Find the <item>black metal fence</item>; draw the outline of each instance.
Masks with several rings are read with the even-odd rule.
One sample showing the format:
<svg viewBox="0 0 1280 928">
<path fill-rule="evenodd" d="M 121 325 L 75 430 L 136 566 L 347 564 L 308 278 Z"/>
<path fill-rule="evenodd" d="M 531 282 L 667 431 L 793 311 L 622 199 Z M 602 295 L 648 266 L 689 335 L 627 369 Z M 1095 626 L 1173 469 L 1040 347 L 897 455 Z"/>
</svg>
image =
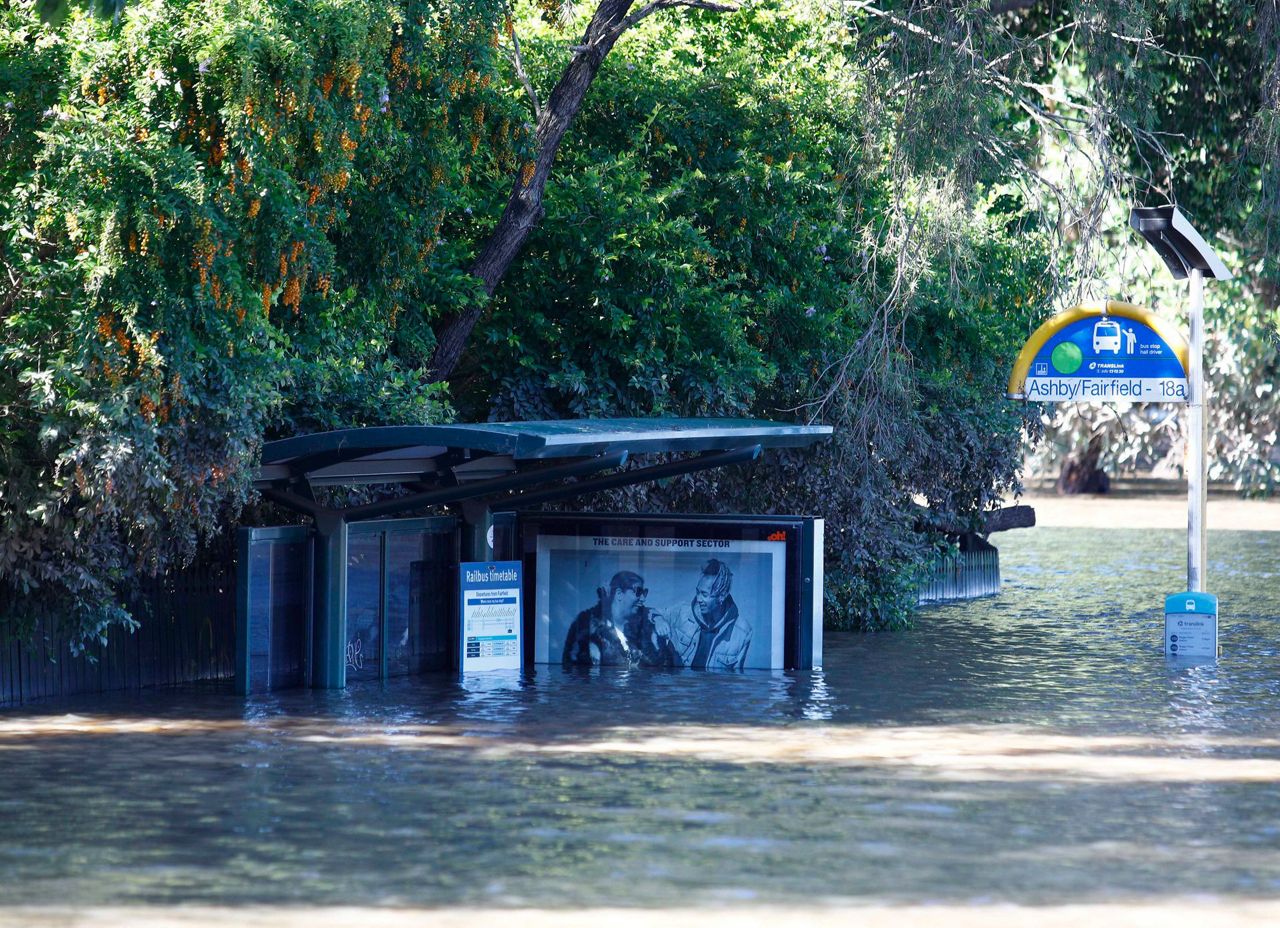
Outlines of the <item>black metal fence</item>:
<svg viewBox="0 0 1280 928">
<path fill-rule="evenodd" d="M 924 604 L 965 600 L 999 593 L 1001 586 L 999 552 L 995 547 L 976 535 L 961 536 L 958 552 L 949 556 L 939 556 L 929 579 L 918 591 L 918 603 Z"/>
<path fill-rule="evenodd" d="M 141 626 L 131 634 L 117 628 L 112 631 L 105 646 L 91 645 L 80 656 L 73 656 L 67 638 L 39 627 L 30 639 L 12 639 L 0 629 L 0 706 L 12 706 L 38 699 L 216 679 L 230 679 L 234 673 L 235 635 L 235 575 L 229 564 L 202 564 L 147 583 L 133 611 Z"/>
</svg>

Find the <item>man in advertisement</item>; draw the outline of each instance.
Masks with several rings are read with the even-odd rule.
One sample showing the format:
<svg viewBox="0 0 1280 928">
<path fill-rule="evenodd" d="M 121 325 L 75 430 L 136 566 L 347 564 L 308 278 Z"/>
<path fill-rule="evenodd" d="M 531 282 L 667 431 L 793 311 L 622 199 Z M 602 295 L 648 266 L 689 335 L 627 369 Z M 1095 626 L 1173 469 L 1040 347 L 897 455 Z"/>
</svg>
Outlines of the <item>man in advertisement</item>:
<svg viewBox="0 0 1280 928">
<path fill-rule="evenodd" d="M 693 598 L 670 609 L 666 616 L 671 641 L 681 665 L 698 669 L 743 670 L 752 637 L 752 628 L 748 622 L 739 620 L 739 610 L 730 593 L 732 573 L 725 563 L 713 557 L 704 565 L 696 585 Z"/>
<path fill-rule="evenodd" d="M 618 571 L 612 578 L 607 588 L 597 588 L 598 603 L 579 613 L 566 634 L 562 663 L 566 665 L 635 665 L 655 667 L 669 667 L 677 665 L 677 657 L 669 638 L 665 621 L 647 608 L 644 600 L 648 593 L 641 576 L 631 571 Z"/>
</svg>

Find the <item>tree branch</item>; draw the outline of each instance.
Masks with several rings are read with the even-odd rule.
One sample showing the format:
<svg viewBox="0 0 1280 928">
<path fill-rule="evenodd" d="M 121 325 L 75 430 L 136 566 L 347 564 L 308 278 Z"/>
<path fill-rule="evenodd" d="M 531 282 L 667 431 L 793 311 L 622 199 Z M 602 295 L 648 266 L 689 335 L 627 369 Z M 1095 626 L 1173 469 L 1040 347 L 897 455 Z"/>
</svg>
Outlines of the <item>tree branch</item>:
<svg viewBox="0 0 1280 928">
<path fill-rule="evenodd" d="M 581 107 L 588 88 L 620 33 L 615 27 L 625 19 L 635 0 L 600 0 L 580 43 L 541 110 L 536 124 L 534 160 L 523 165 L 515 178 L 504 212 L 469 271 L 483 283 L 486 297 L 491 298 L 528 238 L 543 216 L 543 197 L 559 145 Z M 429 364 L 433 381 L 449 378 L 464 353 L 473 330 L 485 308 L 486 303 L 477 303 L 445 319 L 437 329 L 437 343 Z"/>
<path fill-rule="evenodd" d="M 1000 15 L 1007 12 L 1011 12 L 1016 10 L 1029 9 L 1035 6 L 1036 0 L 993 0 L 989 5 L 989 11 L 994 15 Z"/>
<path fill-rule="evenodd" d="M 706 0 L 654 0 L 629 16 L 636 0 L 600 0 L 580 42 L 571 48 L 574 52 L 536 120 L 534 160 L 522 166 L 514 180 L 505 210 L 469 271 L 482 282 L 486 296 L 491 298 L 544 214 L 543 199 L 559 145 L 582 106 L 586 93 L 613 45 L 627 28 L 659 9 L 683 6 L 720 12 L 736 11 L 738 6 Z M 472 332 L 487 304 L 480 302 L 442 320 L 436 330 L 437 343 L 428 366 L 435 382 L 449 378 L 466 349 Z"/>
<path fill-rule="evenodd" d="M 681 7 L 695 8 L 717 12 L 735 12 L 741 8 L 734 4 L 727 4 L 712 2 L 708 0 L 654 0 L 624 19 L 617 28 L 618 34 L 635 25 L 652 14 L 660 10 Z"/>
<path fill-rule="evenodd" d="M 535 121 L 539 120 L 541 115 L 541 109 L 535 89 L 523 65 L 520 44 L 513 23 L 511 31 L 512 47 L 512 53 L 511 58 L 513 67 L 517 76 L 522 83 L 531 103 Z M 508 15 L 512 16 L 509 10 Z"/>
</svg>

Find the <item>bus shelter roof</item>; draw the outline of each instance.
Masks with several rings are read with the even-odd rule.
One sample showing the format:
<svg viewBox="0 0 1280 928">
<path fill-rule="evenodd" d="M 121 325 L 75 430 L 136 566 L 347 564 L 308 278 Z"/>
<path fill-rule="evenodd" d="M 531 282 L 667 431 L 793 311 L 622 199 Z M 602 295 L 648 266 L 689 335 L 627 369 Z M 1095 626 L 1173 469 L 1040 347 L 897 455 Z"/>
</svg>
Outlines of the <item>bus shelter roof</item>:
<svg viewBox="0 0 1280 928">
<path fill-rule="evenodd" d="M 379 517 L 422 507 L 482 499 L 501 508 L 532 504 L 756 459 L 767 448 L 804 448 L 832 435 L 831 427 L 746 419 L 636 418 L 628 419 L 590 419 L 359 428 L 304 435 L 266 443 L 254 484 L 263 494 L 288 507 L 316 516 L 329 511 L 346 519 Z M 342 510 L 328 510 L 316 503 L 312 489 L 317 486 L 360 486 L 373 484 L 400 484 L 411 491 L 408 495 Z M 620 470 L 632 455 L 661 454 L 674 457 L 657 465 Z M 611 470 L 617 472 L 603 477 L 592 475 Z"/>
</svg>

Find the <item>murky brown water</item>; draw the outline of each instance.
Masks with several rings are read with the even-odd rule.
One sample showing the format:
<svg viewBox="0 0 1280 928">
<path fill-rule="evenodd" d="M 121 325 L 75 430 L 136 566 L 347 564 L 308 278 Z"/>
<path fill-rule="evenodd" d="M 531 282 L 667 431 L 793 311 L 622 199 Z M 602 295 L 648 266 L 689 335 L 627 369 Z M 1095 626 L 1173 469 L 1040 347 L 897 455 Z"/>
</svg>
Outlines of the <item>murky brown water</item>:
<svg viewBox="0 0 1280 928">
<path fill-rule="evenodd" d="M 1222 659 L 1213 666 L 1169 667 L 1162 658 L 1163 596 L 1182 588 L 1183 533 L 1036 529 L 999 536 L 1007 582 L 1001 598 L 926 611 L 912 633 L 828 637 L 825 671 L 803 674 L 539 670 L 532 678 L 423 679 L 332 694 L 296 692 L 245 702 L 217 689 L 188 689 L 0 712 L 0 923 L 128 924 L 201 912 L 204 923 L 276 923 L 270 913 L 291 912 L 303 923 L 359 923 L 358 909 L 498 918 L 504 910 L 646 914 L 807 913 L 920 914 L 954 925 L 974 912 L 1037 912 L 1041 924 L 1070 924 L 1074 905 L 1168 924 L 1163 907 L 1187 904 L 1202 924 L 1229 907 L 1262 925 L 1280 911 L 1280 540 L 1280 533 L 1212 533 L 1209 589 L 1222 597 Z"/>
</svg>

